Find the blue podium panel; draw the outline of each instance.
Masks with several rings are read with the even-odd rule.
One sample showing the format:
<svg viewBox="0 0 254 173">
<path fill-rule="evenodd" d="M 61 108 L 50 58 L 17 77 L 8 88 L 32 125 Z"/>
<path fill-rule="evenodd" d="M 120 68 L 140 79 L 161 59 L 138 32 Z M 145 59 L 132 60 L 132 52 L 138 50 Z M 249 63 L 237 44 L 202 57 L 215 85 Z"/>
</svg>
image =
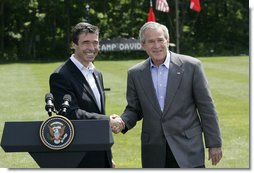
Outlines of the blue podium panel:
<svg viewBox="0 0 254 173">
<path fill-rule="evenodd" d="M 40 128 L 43 122 L 42 121 L 22 122 L 5 122 L 1 143 L 1 146 L 5 152 L 29 152 L 29 153 L 37 163 L 40 167 L 49 168 L 56 167 L 54 168 L 74 167 L 78 167 L 86 155 L 87 152 L 93 153 L 102 157 L 98 161 L 99 163 L 95 167 L 104 166 L 105 153 L 110 151 L 112 146 L 114 143 L 111 129 L 108 120 L 73 120 L 71 122 L 74 128 L 74 136 L 72 141 L 66 148 L 58 150 L 53 150 L 45 146 L 40 137 Z"/>
</svg>

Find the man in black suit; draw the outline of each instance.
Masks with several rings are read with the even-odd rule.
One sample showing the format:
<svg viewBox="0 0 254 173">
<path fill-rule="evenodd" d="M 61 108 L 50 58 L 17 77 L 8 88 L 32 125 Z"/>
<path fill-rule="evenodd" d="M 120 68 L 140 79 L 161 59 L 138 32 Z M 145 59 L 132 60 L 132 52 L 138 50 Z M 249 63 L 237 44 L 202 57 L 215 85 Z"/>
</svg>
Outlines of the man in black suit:
<svg viewBox="0 0 254 173">
<path fill-rule="evenodd" d="M 68 93 L 72 99 L 67 112 L 65 116 L 70 120 L 91 119 L 109 119 L 111 126 L 118 119 L 115 114 L 109 117 L 105 115 L 105 97 L 102 74 L 95 67 L 93 63 L 99 51 L 99 30 L 97 26 L 94 26 L 88 23 L 83 22 L 76 25 L 73 30 L 73 37 L 72 37 L 74 52 L 66 62 L 60 66 L 51 74 L 49 82 L 50 84 L 50 91 L 53 95 L 56 109 L 59 110 L 63 101 L 63 96 Z M 79 167 L 94 168 L 103 167 L 101 168 L 114 167 L 111 150 L 104 152 L 86 152 L 86 153 L 82 161 L 80 162 Z M 102 163 L 106 163 L 102 165 L 97 163 Z"/>
</svg>

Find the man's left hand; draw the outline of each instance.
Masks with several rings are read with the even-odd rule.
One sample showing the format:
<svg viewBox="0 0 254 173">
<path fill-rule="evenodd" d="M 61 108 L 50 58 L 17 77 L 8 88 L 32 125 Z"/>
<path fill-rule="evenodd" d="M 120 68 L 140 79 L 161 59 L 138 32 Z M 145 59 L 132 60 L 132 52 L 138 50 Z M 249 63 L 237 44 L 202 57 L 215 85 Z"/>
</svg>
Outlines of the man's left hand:
<svg viewBox="0 0 254 173">
<path fill-rule="evenodd" d="M 209 156 L 208 160 L 210 160 L 211 158 L 212 164 L 213 165 L 217 165 L 220 161 L 222 157 L 222 152 L 221 148 L 209 148 L 209 152 L 208 150 L 209 154 Z"/>
</svg>

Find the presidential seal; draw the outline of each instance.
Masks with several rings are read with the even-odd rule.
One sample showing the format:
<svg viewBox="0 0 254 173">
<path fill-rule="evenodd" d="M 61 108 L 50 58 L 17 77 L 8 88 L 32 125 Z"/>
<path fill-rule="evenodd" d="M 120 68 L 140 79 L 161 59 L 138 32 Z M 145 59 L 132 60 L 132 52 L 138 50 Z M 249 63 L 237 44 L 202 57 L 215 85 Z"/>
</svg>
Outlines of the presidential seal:
<svg viewBox="0 0 254 173">
<path fill-rule="evenodd" d="M 74 137 L 74 128 L 70 120 L 69 120 L 65 117 L 57 115 L 56 115 L 49 118 L 42 123 L 40 129 L 40 138 L 43 144 L 47 147 L 54 150 L 60 150 L 65 148 L 70 145 Z"/>
</svg>

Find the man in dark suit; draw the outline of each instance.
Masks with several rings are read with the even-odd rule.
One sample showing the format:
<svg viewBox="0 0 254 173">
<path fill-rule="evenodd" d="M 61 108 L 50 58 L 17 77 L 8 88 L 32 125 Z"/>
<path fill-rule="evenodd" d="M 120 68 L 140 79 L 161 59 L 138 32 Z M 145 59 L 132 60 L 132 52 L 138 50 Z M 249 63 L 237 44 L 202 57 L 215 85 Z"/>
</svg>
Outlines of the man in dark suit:
<svg viewBox="0 0 254 173">
<path fill-rule="evenodd" d="M 126 126 L 122 128 L 115 126 L 114 133 L 121 131 L 125 133 L 136 125 L 136 122 L 142 119 L 141 148 L 142 146 L 142 167 L 147 168 L 186 168 L 205 167 L 204 156 L 204 147 L 202 133 L 204 136 L 205 145 L 208 149 L 209 158 L 214 166 L 219 162 L 222 157 L 222 152 L 221 148 L 222 144 L 218 118 L 208 85 L 208 83 L 201 62 L 197 59 L 187 56 L 174 53 L 168 50 L 169 44 L 169 37 L 168 30 L 165 26 L 155 22 L 147 22 L 140 30 L 140 40 L 143 48 L 149 56 L 149 58 L 133 67 L 128 71 L 127 88 L 127 105 L 124 112 L 121 117 Z"/>
<path fill-rule="evenodd" d="M 70 120 L 91 119 L 109 119 L 111 124 L 117 119 L 115 115 L 109 117 L 105 115 L 105 97 L 102 74 L 98 71 L 96 69 L 92 62 L 94 61 L 99 51 L 99 31 L 98 27 L 92 25 L 87 23 L 79 23 L 74 27 L 72 40 L 73 42 L 74 53 L 66 62 L 56 69 L 54 73 L 51 74 L 49 82 L 50 84 L 50 91 L 54 97 L 54 101 L 56 109 L 59 110 L 63 101 L 63 96 L 68 93 L 72 99 L 68 108 L 68 110 L 65 116 Z M 112 160 L 112 154 L 110 150 L 106 152 L 86 152 L 82 161 L 80 162 L 79 167 L 91 168 L 106 167 L 114 167 L 114 163 Z M 106 163 L 104 164 L 98 164 L 100 163 Z"/>
</svg>

